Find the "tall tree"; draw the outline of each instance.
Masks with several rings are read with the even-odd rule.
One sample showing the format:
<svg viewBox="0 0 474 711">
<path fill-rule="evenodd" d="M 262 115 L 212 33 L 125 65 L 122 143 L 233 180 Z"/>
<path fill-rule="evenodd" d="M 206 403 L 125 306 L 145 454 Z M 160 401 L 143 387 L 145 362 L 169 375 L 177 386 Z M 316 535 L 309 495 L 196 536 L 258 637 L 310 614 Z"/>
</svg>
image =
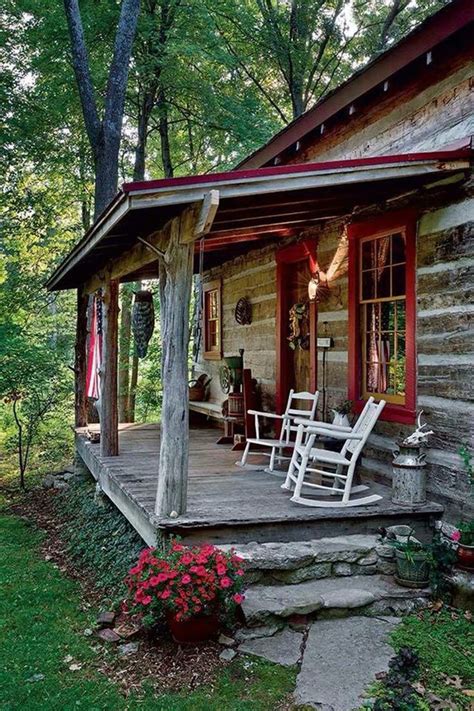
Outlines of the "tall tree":
<svg viewBox="0 0 474 711">
<path fill-rule="evenodd" d="M 103 110 L 101 118 L 89 64 L 88 54 L 78 0 L 63 0 L 69 29 L 73 65 L 80 97 L 85 126 L 93 156 L 95 171 L 95 218 L 99 215 L 115 195 L 118 181 L 119 157 L 129 64 L 140 7 L 140 0 L 123 0 L 116 32 L 114 50 L 109 72 Z"/>
</svg>

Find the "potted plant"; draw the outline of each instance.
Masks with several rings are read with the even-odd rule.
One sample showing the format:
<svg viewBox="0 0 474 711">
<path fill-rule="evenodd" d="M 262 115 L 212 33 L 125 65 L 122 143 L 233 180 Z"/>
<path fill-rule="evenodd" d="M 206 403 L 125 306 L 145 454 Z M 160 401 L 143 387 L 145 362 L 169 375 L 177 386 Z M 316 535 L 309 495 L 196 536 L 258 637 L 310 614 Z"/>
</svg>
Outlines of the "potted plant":
<svg viewBox="0 0 474 711">
<path fill-rule="evenodd" d="M 352 403 L 351 399 L 342 401 L 331 410 L 333 413 L 333 424 L 339 426 L 350 427 L 350 421 L 348 416 L 352 411 Z"/>
<path fill-rule="evenodd" d="M 405 587 L 416 588 L 426 587 L 429 583 L 431 564 L 431 547 L 418 541 L 410 535 L 404 540 L 396 540 L 392 543 L 395 549 L 396 571 L 395 579 L 401 585 Z"/>
<path fill-rule="evenodd" d="M 459 522 L 457 530 L 453 532 L 451 536 L 452 540 L 458 543 L 457 551 L 458 567 L 464 570 L 470 571 L 474 571 L 474 519 L 467 522 Z"/>
<path fill-rule="evenodd" d="M 163 554 L 151 547 L 142 551 L 137 562 L 129 571 L 125 581 L 129 591 L 129 600 L 132 611 L 140 613 L 144 624 L 150 626 L 166 621 L 173 637 L 179 643 L 195 643 L 214 637 L 219 629 L 219 618 L 224 612 L 229 612 L 243 601 L 242 589 L 244 572 L 242 566 L 243 561 L 233 551 L 225 552 L 212 545 L 185 546 L 175 539 Z"/>
</svg>

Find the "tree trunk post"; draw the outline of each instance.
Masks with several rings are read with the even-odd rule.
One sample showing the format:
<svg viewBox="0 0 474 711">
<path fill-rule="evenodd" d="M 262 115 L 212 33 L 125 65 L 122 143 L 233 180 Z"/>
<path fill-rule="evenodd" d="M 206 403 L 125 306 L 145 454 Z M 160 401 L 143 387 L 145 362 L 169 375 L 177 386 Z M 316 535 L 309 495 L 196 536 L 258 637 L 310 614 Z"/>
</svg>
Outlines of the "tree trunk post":
<svg viewBox="0 0 474 711">
<path fill-rule="evenodd" d="M 87 363 L 87 337 L 88 333 L 87 329 L 89 296 L 80 287 L 77 291 L 76 334 L 75 343 L 75 361 L 74 365 L 75 377 L 75 427 L 85 427 L 87 424 L 87 400 L 86 385 Z"/>
<path fill-rule="evenodd" d="M 118 341 L 119 286 L 118 281 L 109 279 L 105 284 L 103 290 L 103 351 L 101 373 L 101 390 L 100 417 L 101 427 L 100 452 L 101 456 L 118 456 L 118 424 L 117 379 Z"/>
<path fill-rule="evenodd" d="M 171 222 L 170 235 L 165 258 L 160 261 L 160 278 L 163 402 L 162 407 L 159 473 L 155 514 L 163 518 L 186 512 L 187 494 L 189 432 L 188 385 L 189 309 L 192 285 L 193 259 L 194 246 L 191 239 L 183 244 L 183 238 L 190 235 L 194 228 L 194 221 L 187 214 Z"/>
</svg>

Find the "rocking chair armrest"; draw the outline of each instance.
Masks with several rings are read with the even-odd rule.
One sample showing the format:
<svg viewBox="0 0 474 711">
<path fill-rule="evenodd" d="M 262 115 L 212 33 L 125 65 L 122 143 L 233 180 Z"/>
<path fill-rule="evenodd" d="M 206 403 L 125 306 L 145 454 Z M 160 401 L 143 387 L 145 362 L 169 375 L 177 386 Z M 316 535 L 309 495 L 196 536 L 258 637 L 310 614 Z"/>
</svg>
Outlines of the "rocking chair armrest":
<svg viewBox="0 0 474 711">
<path fill-rule="evenodd" d="M 252 410 L 248 410 L 247 413 L 251 415 L 261 416 L 266 418 L 285 419 L 290 419 L 288 415 L 283 414 L 279 414 L 267 412 Z"/>
<path fill-rule="evenodd" d="M 307 429 L 308 433 L 335 439 L 340 440 L 361 440 L 363 437 L 363 435 L 357 433 L 349 432 L 341 432 L 334 430 L 330 430 L 318 427 L 318 428 L 311 427 Z"/>
<path fill-rule="evenodd" d="M 335 425 L 328 423 L 320 422 L 316 421 L 312 421 L 307 418 L 298 418 L 298 417 L 294 419 L 294 423 L 298 425 L 302 425 L 306 427 L 315 427 L 322 428 L 329 431 L 338 431 L 348 433 L 352 432 L 352 428 L 350 427 Z"/>
</svg>

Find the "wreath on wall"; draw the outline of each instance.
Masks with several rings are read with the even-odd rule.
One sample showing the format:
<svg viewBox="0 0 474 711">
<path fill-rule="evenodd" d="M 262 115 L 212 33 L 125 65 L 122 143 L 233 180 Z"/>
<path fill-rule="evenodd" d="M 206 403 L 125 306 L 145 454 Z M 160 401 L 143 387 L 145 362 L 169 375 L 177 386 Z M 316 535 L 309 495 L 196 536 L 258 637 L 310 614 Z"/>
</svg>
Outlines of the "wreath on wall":
<svg viewBox="0 0 474 711">
<path fill-rule="evenodd" d="M 293 350 L 301 349 L 302 350 L 308 350 L 310 345 L 309 332 L 309 313 L 308 302 L 300 302 L 294 304 L 289 311 L 289 328 L 290 334 L 288 337 L 289 347 Z"/>
</svg>

